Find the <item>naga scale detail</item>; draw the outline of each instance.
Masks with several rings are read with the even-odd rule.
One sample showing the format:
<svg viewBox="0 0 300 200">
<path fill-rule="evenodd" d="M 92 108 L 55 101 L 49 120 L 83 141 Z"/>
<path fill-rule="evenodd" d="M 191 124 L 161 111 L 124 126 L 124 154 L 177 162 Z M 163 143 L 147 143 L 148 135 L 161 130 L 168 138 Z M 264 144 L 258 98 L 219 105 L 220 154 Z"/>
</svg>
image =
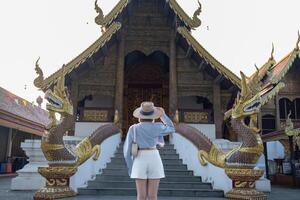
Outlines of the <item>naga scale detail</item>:
<svg viewBox="0 0 300 200">
<path fill-rule="evenodd" d="M 49 102 L 46 106 L 51 122 L 47 127 L 47 131 L 43 136 L 41 146 L 43 153 L 48 161 L 49 167 L 40 167 L 38 170 L 41 175 L 47 179 L 46 186 L 34 194 L 34 199 L 38 200 L 43 199 L 51 199 L 67 197 L 76 195 L 76 192 L 69 187 L 69 180 L 76 172 L 78 167 L 90 158 L 97 160 L 100 154 L 100 144 L 107 138 L 120 132 L 120 128 L 116 125 L 118 117 L 116 115 L 114 123 L 108 124 L 100 127 L 96 130 L 88 137 L 85 138 L 73 149 L 64 144 L 63 137 L 66 133 L 72 129 L 73 124 L 72 120 L 73 110 L 73 106 L 69 98 L 68 92 L 65 86 L 65 79 L 64 66 L 63 66 L 60 77 L 52 90 L 47 90 L 45 94 L 45 99 Z M 34 81 L 34 85 L 39 88 L 43 85 L 44 78 L 43 77 L 43 73 L 39 65 L 37 60 L 35 69 L 38 75 L 38 76 Z M 58 122 L 55 116 L 55 112 L 61 115 L 60 121 Z"/>
</svg>

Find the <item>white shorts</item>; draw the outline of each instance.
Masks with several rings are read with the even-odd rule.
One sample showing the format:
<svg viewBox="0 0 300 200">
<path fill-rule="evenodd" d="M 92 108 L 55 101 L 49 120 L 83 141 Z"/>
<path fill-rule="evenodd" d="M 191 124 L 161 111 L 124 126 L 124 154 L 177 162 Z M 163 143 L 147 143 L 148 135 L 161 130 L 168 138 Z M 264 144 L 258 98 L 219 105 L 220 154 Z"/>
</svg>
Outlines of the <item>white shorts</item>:
<svg viewBox="0 0 300 200">
<path fill-rule="evenodd" d="M 161 158 L 158 150 L 139 150 L 138 153 L 137 157 L 134 159 L 132 169 L 131 175 L 130 177 L 134 179 L 157 179 L 164 178 L 165 176 L 164 170 Z"/>
</svg>

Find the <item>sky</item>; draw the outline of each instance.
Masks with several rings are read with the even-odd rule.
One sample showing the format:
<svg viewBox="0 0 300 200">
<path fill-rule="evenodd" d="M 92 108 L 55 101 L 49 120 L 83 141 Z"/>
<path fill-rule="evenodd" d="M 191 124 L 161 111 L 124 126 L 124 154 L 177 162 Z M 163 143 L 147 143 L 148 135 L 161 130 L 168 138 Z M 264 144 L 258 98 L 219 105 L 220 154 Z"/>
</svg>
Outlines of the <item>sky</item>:
<svg viewBox="0 0 300 200">
<path fill-rule="evenodd" d="M 101 34 L 100 27 L 93 22 L 96 15 L 94 8 L 94 0 L 0 0 L 0 86 L 31 102 L 35 100 L 40 94 L 43 98 L 43 93 L 33 86 L 33 81 L 36 77 L 35 70 L 35 61 L 40 57 L 40 66 L 43 70 L 45 78 L 47 77 L 79 54 L 93 43 Z M 291 51 L 295 46 L 297 39 L 297 32 L 300 28 L 300 0 L 201 0 L 202 10 L 200 17 L 202 25 L 192 32 L 193 36 L 219 61 L 239 76 L 241 70 L 250 76 L 255 70 L 254 65 L 261 66 L 269 59 L 273 41 L 275 48 L 274 58 L 278 61 Z M 198 6 L 197 0 L 176 0 L 191 17 Z M 114 6 L 118 0 L 98 0 L 100 6 L 106 15 Z"/>
</svg>

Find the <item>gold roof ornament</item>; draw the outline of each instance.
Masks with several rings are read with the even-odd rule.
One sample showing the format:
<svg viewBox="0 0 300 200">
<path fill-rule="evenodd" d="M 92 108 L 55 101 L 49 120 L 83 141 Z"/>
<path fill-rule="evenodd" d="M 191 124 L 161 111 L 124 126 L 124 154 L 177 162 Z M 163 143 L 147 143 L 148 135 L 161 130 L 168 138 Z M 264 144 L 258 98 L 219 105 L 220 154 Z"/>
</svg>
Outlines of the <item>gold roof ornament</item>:
<svg viewBox="0 0 300 200">
<path fill-rule="evenodd" d="M 195 28 L 200 26 L 202 22 L 200 22 L 202 21 L 198 18 L 202 11 L 202 6 L 199 0 L 198 1 L 198 5 L 199 5 L 198 9 L 194 12 L 193 19 L 192 28 Z"/>
<path fill-rule="evenodd" d="M 40 88 L 42 87 L 44 79 L 43 72 L 39 65 L 39 63 L 40 57 L 39 57 L 36 62 L 35 65 L 35 69 L 36 73 L 38 76 L 34 81 L 34 83 L 35 87 Z"/>
<path fill-rule="evenodd" d="M 298 37 L 295 49 L 296 51 L 300 51 L 299 50 L 300 36 L 300 34 L 299 29 L 298 31 Z"/>
<path fill-rule="evenodd" d="M 271 55 L 269 59 L 270 60 L 274 60 L 274 43 L 272 41 L 272 48 Z"/>
<path fill-rule="evenodd" d="M 202 10 L 202 6 L 200 2 L 198 1 L 199 6 L 197 10 L 194 13 L 192 18 L 186 14 L 186 13 L 182 8 L 177 2 L 176 0 L 169 0 L 169 5 L 170 7 L 175 13 L 184 23 L 186 26 L 191 28 L 194 29 L 200 26 L 201 24 L 201 20 L 198 18 Z"/>
<path fill-rule="evenodd" d="M 291 118 L 290 119 L 291 113 L 291 111 L 290 111 L 286 120 L 285 130 L 285 134 L 288 136 L 293 137 L 294 144 L 298 146 L 299 148 L 300 146 L 300 128 L 294 128 L 294 125 Z"/>
<path fill-rule="evenodd" d="M 104 24 L 104 15 L 102 10 L 98 5 L 98 0 L 95 0 L 95 9 L 98 14 L 95 18 L 95 23 L 100 26 L 103 26 Z"/>
</svg>

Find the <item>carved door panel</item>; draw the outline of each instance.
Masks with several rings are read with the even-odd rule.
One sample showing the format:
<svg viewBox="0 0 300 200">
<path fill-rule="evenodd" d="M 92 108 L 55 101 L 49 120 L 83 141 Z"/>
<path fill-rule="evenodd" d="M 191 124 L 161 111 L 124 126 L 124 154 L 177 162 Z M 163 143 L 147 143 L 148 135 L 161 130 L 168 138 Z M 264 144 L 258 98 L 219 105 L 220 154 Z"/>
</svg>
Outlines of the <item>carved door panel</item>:
<svg viewBox="0 0 300 200">
<path fill-rule="evenodd" d="M 126 129 L 131 125 L 135 123 L 137 123 L 137 119 L 133 117 L 133 112 L 136 108 L 140 106 L 141 102 L 146 101 L 151 101 L 153 102 L 155 106 L 163 107 L 163 93 L 162 88 L 142 87 L 130 87 L 128 88 L 127 105 L 127 113 L 125 113 L 127 120 L 127 124 L 125 125 Z"/>
</svg>

